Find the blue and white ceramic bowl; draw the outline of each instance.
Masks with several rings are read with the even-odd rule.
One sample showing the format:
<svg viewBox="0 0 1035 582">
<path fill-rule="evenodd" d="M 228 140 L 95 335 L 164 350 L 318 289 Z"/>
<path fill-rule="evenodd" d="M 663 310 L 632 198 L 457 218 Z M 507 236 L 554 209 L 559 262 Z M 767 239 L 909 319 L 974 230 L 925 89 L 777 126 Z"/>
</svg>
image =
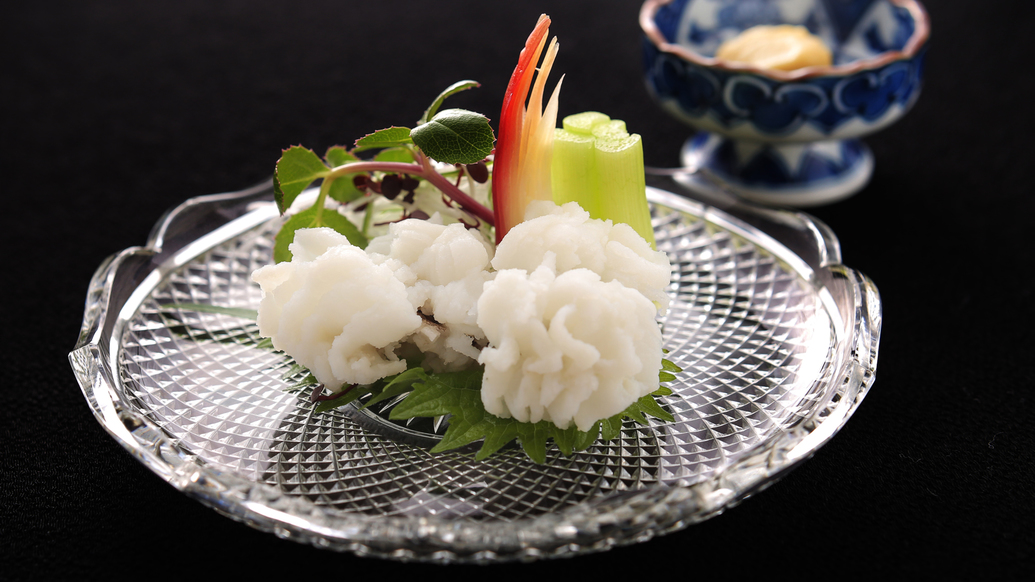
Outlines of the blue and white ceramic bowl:
<svg viewBox="0 0 1035 582">
<path fill-rule="evenodd" d="M 646 0 L 639 17 L 645 34 L 644 59 L 648 90 L 665 110 L 701 131 L 687 141 L 682 152 L 684 166 L 705 168 L 742 196 L 763 203 L 799 206 L 822 204 L 849 196 L 866 185 L 873 170 L 873 154 L 858 138 L 893 123 L 913 105 L 919 95 L 929 23 L 922 5 L 914 0 Z M 765 24 L 793 24 L 805 26 L 827 44 L 834 56 L 833 65 L 786 71 L 766 69 L 713 58 L 720 44 L 750 27 Z M 708 185 L 691 181 L 690 185 L 707 189 Z"/>
</svg>

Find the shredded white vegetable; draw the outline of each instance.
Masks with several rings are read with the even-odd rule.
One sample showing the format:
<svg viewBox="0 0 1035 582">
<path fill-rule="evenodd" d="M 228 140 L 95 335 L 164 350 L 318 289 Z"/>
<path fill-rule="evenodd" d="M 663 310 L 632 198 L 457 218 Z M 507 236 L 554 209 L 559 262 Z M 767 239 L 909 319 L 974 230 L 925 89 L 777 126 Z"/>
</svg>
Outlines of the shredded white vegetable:
<svg viewBox="0 0 1035 582">
<path fill-rule="evenodd" d="M 488 413 L 530 422 L 548 420 L 565 429 L 572 424 L 585 431 L 598 420 L 615 415 L 657 388 L 662 355 L 661 336 L 655 317 L 667 309 L 670 268 L 666 254 L 655 251 L 627 225 L 591 219 L 575 202 L 559 207 L 549 202 L 535 202 L 529 207 L 527 220 L 513 228 L 495 251 L 485 236 L 458 223 L 444 225 L 439 214 L 428 220 L 405 220 L 389 225 L 387 233 L 372 240 L 365 251 L 351 245 L 345 237 L 327 228 L 298 230 L 291 245 L 292 261 L 259 268 L 252 276 L 264 291 L 258 318 L 260 333 L 307 368 L 332 392 L 350 384 L 368 384 L 406 369 L 405 357 L 422 351 L 424 368 L 437 372 L 459 370 L 483 363 L 482 401 Z"/>
</svg>

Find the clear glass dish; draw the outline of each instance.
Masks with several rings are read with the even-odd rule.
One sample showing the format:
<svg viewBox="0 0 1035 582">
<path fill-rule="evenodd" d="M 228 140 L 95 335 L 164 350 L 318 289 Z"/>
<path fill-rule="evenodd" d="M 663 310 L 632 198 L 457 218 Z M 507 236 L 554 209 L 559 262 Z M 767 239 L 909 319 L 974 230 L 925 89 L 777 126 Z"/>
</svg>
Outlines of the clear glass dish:
<svg viewBox="0 0 1035 582">
<path fill-rule="evenodd" d="M 285 356 L 261 345 L 254 322 L 224 314 L 177 308 L 171 304 L 188 303 L 255 309 L 262 295 L 248 275 L 271 258 L 273 234 L 279 223 L 269 183 L 245 191 L 194 198 L 171 211 L 156 225 L 145 246 L 126 249 L 102 263 L 90 284 L 82 329 L 70 361 L 87 401 L 102 426 L 141 462 L 173 486 L 223 514 L 279 536 L 325 548 L 396 559 L 441 562 L 484 562 L 572 555 L 645 540 L 707 519 L 762 489 L 817 450 L 848 420 L 873 382 L 881 320 L 879 295 L 868 278 L 840 264 L 839 243 L 827 227 L 804 214 L 755 208 L 721 196 L 704 204 L 652 187 L 649 191 L 658 245 L 672 259 L 671 308 L 662 321 L 667 357 L 683 368 L 664 403 L 676 422 L 625 426 L 619 438 L 565 458 L 554 448 L 543 466 L 532 463 L 519 448 L 507 448 L 479 463 L 468 450 L 432 455 L 426 451 L 436 440 L 433 427 L 396 425 L 379 414 L 349 406 L 315 415 L 309 393 L 286 390 L 301 377 Z"/>
</svg>

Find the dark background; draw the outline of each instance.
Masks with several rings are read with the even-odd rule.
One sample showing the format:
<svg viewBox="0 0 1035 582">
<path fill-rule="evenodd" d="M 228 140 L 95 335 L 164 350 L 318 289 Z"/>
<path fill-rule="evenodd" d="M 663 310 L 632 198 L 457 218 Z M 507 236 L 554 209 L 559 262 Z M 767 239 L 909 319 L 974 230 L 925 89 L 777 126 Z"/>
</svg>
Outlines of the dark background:
<svg viewBox="0 0 1035 582">
<path fill-rule="evenodd" d="M 48 2 L 5 9 L 0 68 L 0 184 L 3 254 L 0 438 L 0 579 L 182 577 L 210 573 L 307 579 L 459 575 L 657 578 L 671 563 L 682 578 L 721 577 L 748 580 L 789 576 L 1016 578 L 1035 572 L 1035 472 L 1032 214 L 1032 20 L 1022 2 L 929 2 L 932 33 L 924 92 L 912 113 L 868 140 L 878 160 L 871 184 L 855 198 L 811 211 L 839 234 L 845 263 L 871 276 L 883 295 L 884 324 L 876 384 L 853 418 L 817 455 L 771 488 L 713 520 L 645 543 L 578 558 L 479 569 L 394 563 L 328 552 L 278 539 L 222 517 L 167 485 L 124 451 L 92 417 L 66 361 L 78 334 L 87 282 L 106 255 L 143 242 L 162 212 L 191 196 L 240 189 L 269 178 L 281 148 L 300 143 L 319 151 L 388 125 L 412 123 L 440 89 L 459 79 L 474 78 L 484 85 L 449 102 L 496 117 L 518 51 L 540 12 L 550 13 L 562 48 L 554 71 L 565 73 L 561 115 L 589 109 L 606 111 L 645 137 L 648 165 L 672 166 L 689 131 L 653 106 L 640 79 L 639 1 L 629 1 L 243 2 Z"/>
</svg>

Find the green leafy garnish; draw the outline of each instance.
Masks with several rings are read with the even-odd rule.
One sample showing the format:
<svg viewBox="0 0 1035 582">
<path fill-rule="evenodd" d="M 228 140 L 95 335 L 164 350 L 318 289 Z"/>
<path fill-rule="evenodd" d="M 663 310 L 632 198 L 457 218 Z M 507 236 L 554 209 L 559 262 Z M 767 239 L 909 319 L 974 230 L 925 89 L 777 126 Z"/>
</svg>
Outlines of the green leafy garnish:
<svg viewBox="0 0 1035 582">
<path fill-rule="evenodd" d="M 392 420 L 449 415 L 448 427 L 441 441 L 431 449 L 432 453 L 448 451 L 482 440 L 483 444 L 475 456 L 476 461 L 485 459 L 513 440 L 517 440 L 528 457 L 537 463 L 545 463 L 548 441 L 552 439 L 565 456 L 586 449 L 598 439 L 611 440 L 619 436 L 624 418 L 646 425 L 648 415 L 670 422 L 674 418 L 656 402 L 655 397 L 671 394 L 671 390 L 663 387 L 651 394 L 641 398 L 620 414 L 597 422 L 589 431 L 581 431 L 573 426 L 563 430 L 547 420 L 535 423 L 521 422 L 511 418 L 500 418 L 485 411 L 480 393 L 483 368 L 476 368 L 467 371 L 441 374 L 415 372 L 416 379 L 412 380 L 413 391 L 390 412 Z"/>
<path fill-rule="evenodd" d="M 274 252 L 274 259 L 277 263 L 291 260 L 291 254 L 288 247 L 293 242 L 296 230 L 306 228 L 329 227 L 342 234 L 355 246 L 365 248 L 368 241 L 355 225 L 344 216 L 332 211 L 325 211 L 322 207 L 313 206 L 289 218 L 275 237 Z"/>
<path fill-rule="evenodd" d="M 440 112 L 428 121 L 409 132 L 413 142 L 429 156 L 442 162 L 453 164 L 472 164 L 481 161 L 491 152 L 495 137 L 487 118 L 480 114 L 461 109 L 449 109 Z"/>
<path fill-rule="evenodd" d="M 316 154 L 310 150 L 301 146 L 293 146 L 283 152 L 281 158 L 277 163 L 274 175 L 274 187 L 275 199 L 279 209 L 282 214 L 289 208 L 296 197 L 314 181 L 327 175 L 329 170 Z"/>
<path fill-rule="evenodd" d="M 383 148 L 395 147 L 412 144 L 411 133 L 411 128 L 394 126 L 385 129 L 379 130 L 356 140 L 356 146 L 360 149 Z"/>
<path fill-rule="evenodd" d="M 435 115 L 445 99 L 450 96 L 469 89 L 480 87 L 480 84 L 475 81 L 469 80 L 464 80 L 455 83 L 440 93 L 418 121 L 418 125 L 425 123 Z"/>
<path fill-rule="evenodd" d="M 479 86 L 474 81 L 462 81 L 452 85 L 437 96 L 415 129 L 399 126 L 388 127 L 359 138 L 351 151 L 339 145 L 328 148 L 323 161 L 312 151 L 300 145 L 285 149 L 276 165 L 274 176 L 275 199 L 280 213 L 284 215 L 300 194 L 318 180 L 322 181 L 317 199 L 311 208 L 287 220 L 276 238 L 275 259 L 279 262 L 290 260 L 291 254 L 288 246 L 299 228 L 329 226 L 345 235 L 355 244 L 365 246 L 373 208 L 368 202 L 357 202 L 357 206 L 366 208 L 363 229 L 348 229 L 336 209 L 324 210 L 328 198 L 343 204 L 355 202 L 367 196 L 380 195 L 395 202 L 400 189 L 392 187 L 382 192 L 380 186 L 386 178 L 396 184 L 403 180 L 411 184 L 426 180 L 441 191 L 451 203 L 469 213 L 475 226 L 482 224 L 493 225 L 495 220 L 493 211 L 460 189 L 459 185 L 437 171 L 430 160 L 451 164 L 479 164 L 492 152 L 495 137 L 487 118 L 479 114 L 460 109 L 438 110 L 444 100 L 455 93 Z M 361 159 L 356 153 L 377 150 L 373 158 Z M 414 209 L 403 207 L 403 218 Z"/>
<path fill-rule="evenodd" d="M 328 165 L 332 168 L 350 163 L 359 161 L 359 158 L 343 146 L 337 145 L 329 148 L 325 154 L 325 159 Z"/>
</svg>

